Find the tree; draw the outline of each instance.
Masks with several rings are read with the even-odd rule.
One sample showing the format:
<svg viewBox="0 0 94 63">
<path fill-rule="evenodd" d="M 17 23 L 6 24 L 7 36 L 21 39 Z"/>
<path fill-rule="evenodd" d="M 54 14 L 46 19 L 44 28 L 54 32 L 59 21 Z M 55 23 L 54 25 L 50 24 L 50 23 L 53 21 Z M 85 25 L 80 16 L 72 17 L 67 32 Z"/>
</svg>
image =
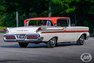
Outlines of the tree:
<svg viewBox="0 0 94 63">
<path fill-rule="evenodd" d="M 15 23 L 15 12 L 18 11 L 19 13 L 19 23 L 20 21 L 19 25 L 22 26 L 23 24 L 23 20 L 27 18 L 36 17 L 44 16 L 48 16 L 49 10 L 51 14 L 51 16 L 67 16 L 71 17 L 73 21 L 72 22 L 78 25 L 80 25 L 89 26 L 91 31 L 93 32 L 93 27 L 91 26 L 94 26 L 92 23 L 94 23 L 94 0 L 0 0 L 0 17 L 3 19 L 0 19 L 1 26 L 16 26 Z"/>
</svg>

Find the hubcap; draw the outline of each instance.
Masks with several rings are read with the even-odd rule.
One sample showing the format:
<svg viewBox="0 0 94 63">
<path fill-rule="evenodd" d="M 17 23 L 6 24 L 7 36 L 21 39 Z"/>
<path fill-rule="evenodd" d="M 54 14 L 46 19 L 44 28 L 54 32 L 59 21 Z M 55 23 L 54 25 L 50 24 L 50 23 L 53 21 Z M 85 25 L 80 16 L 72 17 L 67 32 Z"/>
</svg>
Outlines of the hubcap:
<svg viewBox="0 0 94 63">
<path fill-rule="evenodd" d="M 51 42 L 51 45 L 55 46 L 55 41 L 53 40 L 49 41 Z"/>
<path fill-rule="evenodd" d="M 80 39 L 80 43 L 83 44 L 84 43 L 84 39 L 83 35 Z"/>
<path fill-rule="evenodd" d="M 82 41 L 85 39 L 81 38 L 79 39 Z"/>
</svg>

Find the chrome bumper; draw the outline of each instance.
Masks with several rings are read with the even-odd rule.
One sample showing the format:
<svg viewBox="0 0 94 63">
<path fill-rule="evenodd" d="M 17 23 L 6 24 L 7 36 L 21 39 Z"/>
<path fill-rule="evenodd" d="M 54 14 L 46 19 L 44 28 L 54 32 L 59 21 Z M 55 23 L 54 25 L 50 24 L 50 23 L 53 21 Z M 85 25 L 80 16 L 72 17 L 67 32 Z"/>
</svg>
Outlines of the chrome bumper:
<svg viewBox="0 0 94 63">
<path fill-rule="evenodd" d="M 39 37 L 36 39 L 29 39 L 25 38 L 23 39 L 17 38 L 17 35 L 15 33 L 14 37 L 15 35 L 15 39 L 6 39 L 6 37 L 3 38 L 4 42 L 42 42 L 43 38 L 44 37 Z"/>
<path fill-rule="evenodd" d="M 4 39 L 4 42 L 42 42 L 43 39 L 41 38 L 39 39 L 27 39 L 23 40 L 17 39 Z"/>
</svg>

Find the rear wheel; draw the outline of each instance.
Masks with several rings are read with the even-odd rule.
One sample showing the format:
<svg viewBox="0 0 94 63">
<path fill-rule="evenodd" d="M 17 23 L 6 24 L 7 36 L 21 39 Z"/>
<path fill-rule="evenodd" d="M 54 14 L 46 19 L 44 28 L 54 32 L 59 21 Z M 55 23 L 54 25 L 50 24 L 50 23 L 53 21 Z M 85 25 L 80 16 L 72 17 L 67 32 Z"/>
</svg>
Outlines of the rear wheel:
<svg viewBox="0 0 94 63">
<path fill-rule="evenodd" d="M 83 45 L 85 41 L 85 36 L 83 35 L 81 35 L 77 42 L 78 45 Z"/>
<path fill-rule="evenodd" d="M 57 39 L 55 38 L 50 39 L 47 43 L 47 47 L 52 48 L 54 48 L 55 47 L 57 43 Z"/>
<path fill-rule="evenodd" d="M 28 43 L 25 43 L 19 42 L 19 46 L 22 48 L 26 48 L 28 45 Z"/>
</svg>

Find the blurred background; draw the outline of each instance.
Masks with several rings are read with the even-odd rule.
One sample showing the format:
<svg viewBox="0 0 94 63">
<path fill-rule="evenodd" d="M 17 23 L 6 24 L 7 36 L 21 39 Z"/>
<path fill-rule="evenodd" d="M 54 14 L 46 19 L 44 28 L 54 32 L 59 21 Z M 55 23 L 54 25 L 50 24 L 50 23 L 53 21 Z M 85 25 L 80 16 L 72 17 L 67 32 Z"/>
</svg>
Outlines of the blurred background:
<svg viewBox="0 0 94 63">
<path fill-rule="evenodd" d="M 0 31 L 3 32 L 1 31 L 7 27 L 10 27 L 23 26 L 23 23 L 24 19 L 35 17 L 43 17 L 58 16 L 69 16 L 71 19 L 72 25 L 84 26 L 88 26 L 90 28 L 90 32 L 91 36 L 94 36 L 94 0 L 0 0 Z"/>
</svg>

